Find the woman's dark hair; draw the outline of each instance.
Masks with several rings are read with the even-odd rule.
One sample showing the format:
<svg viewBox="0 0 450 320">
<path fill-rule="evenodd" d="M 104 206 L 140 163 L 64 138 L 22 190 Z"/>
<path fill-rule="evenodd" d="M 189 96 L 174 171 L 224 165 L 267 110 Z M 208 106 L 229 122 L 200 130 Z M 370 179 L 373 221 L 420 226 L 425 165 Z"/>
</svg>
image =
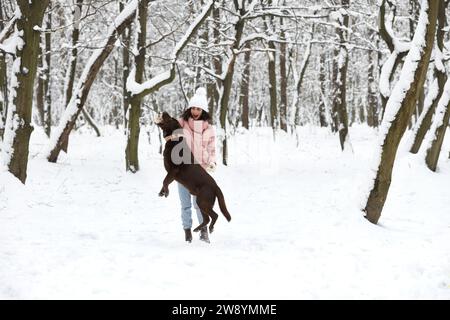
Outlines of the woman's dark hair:
<svg viewBox="0 0 450 320">
<path fill-rule="evenodd" d="M 189 118 L 192 117 L 191 112 L 191 108 L 188 108 L 183 112 L 181 116 L 184 121 L 188 121 Z M 209 114 L 209 113 L 204 110 L 203 109 L 199 119 L 197 120 L 202 120 L 210 122 L 211 118 Z"/>
</svg>

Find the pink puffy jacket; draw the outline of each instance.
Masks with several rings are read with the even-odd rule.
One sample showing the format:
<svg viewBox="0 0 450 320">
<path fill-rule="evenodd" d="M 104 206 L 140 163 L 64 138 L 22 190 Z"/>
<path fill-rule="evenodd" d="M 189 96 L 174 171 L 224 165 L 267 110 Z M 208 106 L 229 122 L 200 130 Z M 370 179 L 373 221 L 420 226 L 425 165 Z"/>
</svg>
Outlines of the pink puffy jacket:
<svg viewBox="0 0 450 320">
<path fill-rule="evenodd" d="M 183 132 L 187 142 L 197 162 L 205 168 L 209 165 L 216 162 L 215 155 L 215 133 L 213 128 L 207 121 L 201 120 L 194 120 L 191 116 L 186 122 L 183 118 L 178 119 L 178 120 L 183 129 Z"/>
</svg>

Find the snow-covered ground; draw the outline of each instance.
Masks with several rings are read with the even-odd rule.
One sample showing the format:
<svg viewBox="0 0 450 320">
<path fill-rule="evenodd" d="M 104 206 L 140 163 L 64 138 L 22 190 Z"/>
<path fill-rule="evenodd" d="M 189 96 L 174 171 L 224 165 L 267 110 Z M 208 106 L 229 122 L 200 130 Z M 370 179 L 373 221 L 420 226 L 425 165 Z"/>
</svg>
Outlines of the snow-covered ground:
<svg viewBox="0 0 450 320">
<path fill-rule="evenodd" d="M 430 172 L 418 156 L 401 151 L 397 159 L 392 185 L 379 225 L 373 225 L 364 219 L 359 207 L 376 143 L 376 132 L 357 125 L 350 130 L 354 153 L 340 151 L 338 138 L 324 129 L 305 127 L 299 129 L 300 144 L 297 149 L 294 136 L 279 134 L 274 144 L 271 130 L 257 129 L 249 133 L 237 133 L 230 141 L 230 167 L 219 166 L 213 175 L 222 189 L 232 220 L 228 224 L 221 214 L 209 244 L 199 241 L 196 233 L 191 244 L 185 243 L 181 225 L 179 200 L 175 184 L 171 185 L 169 198 L 157 197 L 165 174 L 154 131 L 151 146 L 144 131 L 140 143 L 140 170 L 137 174 L 125 173 L 124 139 L 120 132 L 103 128 L 104 137 L 97 138 L 88 132 L 72 134 L 68 156 L 62 153 L 57 165 L 40 158 L 39 153 L 44 150 L 47 140 L 38 127 L 32 135 L 27 184 L 23 186 L 5 173 L 0 175 L 0 298 L 5 299 L 350 299 L 450 299 L 450 162 L 447 158 L 450 147 L 450 139 L 446 139 L 437 174 Z"/>
</svg>

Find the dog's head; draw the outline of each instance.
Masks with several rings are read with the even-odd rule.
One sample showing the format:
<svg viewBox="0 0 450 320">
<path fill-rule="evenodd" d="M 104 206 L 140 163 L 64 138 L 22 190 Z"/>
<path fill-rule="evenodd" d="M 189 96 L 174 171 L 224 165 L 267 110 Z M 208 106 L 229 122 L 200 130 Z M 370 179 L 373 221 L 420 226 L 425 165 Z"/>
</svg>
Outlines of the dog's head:
<svg viewBox="0 0 450 320">
<path fill-rule="evenodd" d="M 158 115 L 155 120 L 155 124 L 162 129 L 164 138 L 171 135 L 176 129 L 180 129 L 181 127 L 177 119 L 170 117 L 170 116 L 167 112 L 163 112 L 159 114 Z"/>
</svg>

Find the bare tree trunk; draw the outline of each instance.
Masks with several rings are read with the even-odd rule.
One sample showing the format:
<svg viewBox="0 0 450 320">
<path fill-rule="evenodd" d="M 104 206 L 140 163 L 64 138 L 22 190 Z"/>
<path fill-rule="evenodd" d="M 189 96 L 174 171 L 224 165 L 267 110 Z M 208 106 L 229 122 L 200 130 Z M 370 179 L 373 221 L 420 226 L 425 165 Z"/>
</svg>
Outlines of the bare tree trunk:
<svg viewBox="0 0 450 320">
<path fill-rule="evenodd" d="M 275 50 L 276 50 L 274 42 L 270 41 L 268 43 L 269 52 L 268 54 L 269 58 L 268 65 L 269 83 L 270 105 L 270 118 L 272 129 L 276 130 L 278 126 L 277 119 L 278 119 L 277 96 L 277 88 L 276 71 Z"/>
<path fill-rule="evenodd" d="M 0 141 L 3 141 L 4 128 L 8 106 L 8 101 L 7 80 L 7 71 L 6 58 L 4 53 L 0 50 Z"/>
<path fill-rule="evenodd" d="M 269 106 L 270 114 L 270 122 L 271 126 L 274 131 L 278 128 L 278 117 L 277 94 L 277 90 L 276 67 L 276 51 L 275 42 L 268 40 L 268 65 L 269 85 L 270 107 Z M 275 34 L 275 28 L 272 16 L 267 23 L 266 18 L 264 15 L 264 21 L 266 32 L 270 35 Z M 272 0 L 268 0 L 268 6 L 272 6 Z"/>
<path fill-rule="evenodd" d="M 294 125 L 298 125 L 300 121 L 300 105 L 299 100 L 301 92 L 301 87 L 302 85 L 305 72 L 309 63 L 309 59 L 311 55 L 311 44 L 312 38 L 307 44 L 307 45 L 299 72 L 298 77 L 296 80 L 296 85 L 295 83 L 296 91 L 294 96 L 293 107 L 293 112 L 295 112 L 294 119 Z M 314 25 L 312 28 L 312 35 L 314 32 Z"/>
<path fill-rule="evenodd" d="M 425 148 L 425 161 L 428 168 L 433 171 L 436 171 L 438 161 L 447 128 L 449 123 L 450 113 L 450 79 L 448 79 L 446 83 L 445 90 L 446 94 L 442 95 L 442 96 L 438 104 L 434 118 L 434 122 L 430 129 L 430 131 L 427 135 L 427 142 Z"/>
<path fill-rule="evenodd" d="M 422 7 L 417 30 L 411 45 L 411 50 L 407 57 L 399 80 L 394 89 L 396 93 L 404 95 L 403 101 L 396 101 L 397 96 L 388 100 L 387 109 L 391 111 L 389 115 L 383 119 L 383 124 L 385 134 L 379 147 L 380 158 L 375 177 L 364 210 L 366 214 L 365 217 L 371 222 L 376 224 L 380 218 L 383 207 L 386 200 L 391 181 L 392 171 L 398 146 L 407 126 L 415 107 L 418 97 L 419 89 L 423 86 L 433 46 L 436 27 L 437 14 L 439 6 L 438 1 L 430 0 L 423 0 Z M 410 78 L 413 76 L 413 82 L 405 81 Z M 421 45 L 425 42 L 425 46 Z"/>
<path fill-rule="evenodd" d="M 139 96 L 133 96 L 130 100 L 130 107 L 127 131 L 127 143 L 125 152 L 126 156 L 126 170 L 134 173 L 139 170 L 138 148 L 139 140 L 140 126 L 139 122 L 141 113 L 141 102 L 142 98 Z M 147 16 L 148 6 L 147 1 L 140 0 L 138 7 L 138 21 L 139 27 L 137 35 L 136 51 L 140 53 L 135 58 L 135 65 L 136 71 L 134 80 L 138 83 L 142 83 L 145 69 L 145 54 L 146 36 L 147 32 L 146 28 L 147 22 Z"/>
<path fill-rule="evenodd" d="M 129 106 L 129 98 L 127 94 L 126 86 L 126 82 L 129 75 L 130 63 L 130 59 L 129 50 L 131 38 L 131 32 L 130 25 L 126 26 L 122 36 L 123 47 L 122 50 L 123 78 L 122 86 L 123 88 L 123 104 L 124 126 L 124 134 L 126 134 L 128 125 L 128 119 L 127 114 Z M 124 10 L 124 5 L 122 1 L 119 4 L 119 8 L 120 12 Z"/>
<path fill-rule="evenodd" d="M 447 74 L 440 55 L 436 55 L 434 71 L 437 79 L 437 83 L 433 82 L 426 98 L 426 104 L 424 104 L 424 109 L 421 115 L 418 119 L 414 128 L 413 135 L 414 139 L 410 149 L 410 153 L 418 153 L 425 136 L 431 125 L 433 115 L 436 109 L 436 107 L 444 91 L 444 87 L 447 80 Z M 446 24 L 445 7 L 442 0 L 441 2 L 438 18 L 438 27 L 436 33 L 436 42 L 435 51 L 442 53 L 444 49 L 444 36 L 445 32 L 444 28 Z"/>
<path fill-rule="evenodd" d="M 449 124 L 450 112 L 450 80 L 447 78 L 445 87 L 444 87 L 440 96 L 438 105 L 437 105 L 432 127 L 430 129 L 428 141 L 426 148 L 426 152 L 425 161 L 429 170 L 436 171 L 438 161 L 448 124 Z M 444 29 L 446 25 L 446 8 L 449 2 L 440 1 L 438 17 L 437 46 L 436 51 L 440 50 L 440 56 L 442 56 L 443 49 Z M 437 69 L 442 72 L 446 75 L 445 66 L 442 61 L 436 61 L 439 59 L 435 59 L 435 64 L 440 64 Z"/>
<path fill-rule="evenodd" d="M 68 106 L 70 101 L 72 97 L 73 88 L 75 77 L 77 61 L 78 51 L 79 29 L 79 20 L 81 17 L 81 13 L 83 2 L 83 0 L 77 0 L 76 4 L 73 11 L 73 18 L 72 41 L 72 47 L 70 52 L 69 65 L 67 72 L 65 81 L 66 81 L 64 96 L 65 97 L 64 102 L 66 107 Z M 67 153 L 68 149 L 69 135 L 62 145 L 62 150 Z"/>
<path fill-rule="evenodd" d="M 326 117 L 325 102 L 325 75 L 325 54 L 320 52 L 319 57 L 319 73 L 320 91 L 321 99 L 320 97 L 319 110 L 319 122 L 321 127 L 326 127 L 327 125 Z"/>
<path fill-rule="evenodd" d="M 377 88 L 375 80 L 374 71 L 375 70 L 374 65 L 375 63 L 372 57 L 372 52 L 368 51 L 369 56 L 368 79 L 368 88 L 367 111 L 367 122 L 368 126 L 373 127 L 378 127 L 378 116 L 377 109 L 378 105 L 377 98 Z"/>
<path fill-rule="evenodd" d="M 249 129 L 249 92 L 250 70 L 250 59 L 251 53 L 250 48 L 251 48 L 249 43 L 245 44 L 245 48 L 244 59 L 244 68 L 241 83 L 239 103 L 241 107 L 242 113 L 241 117 L 242 121 L 243 128 Z"/>
<path fill-rule="evenodd" d="M 211 85 L 208 92 L 208 96 L 210 97 L 209 104 L 209 112 L 211 116 L 213 125 L 217 121 L 215 116 L 217 108 L 219 108 L 220 98 L 220 88 L 222 84 L 220 81 L 214 81 Z M 220 12 L 218 8 L 212 8 L 212 16 L 215 22 L 211 24 L 213 27 L 213 43 L 217 45 L 220 41 L 220 34 L 219 30 L 220 22 L 219 24 L 220 18 Z M 217 57 L 212 57 L 213 61 L 212 61 L 215 73 L 220 75 L 222 72 L 222 65 L 221 60 Z"/>
<path fill-rule="evenodd" d="M 339 78 L 339 73 L 338 62 L 336 58 L 337 57 L 339 56 L 339 50 L 335 47 L 333 51 L 334 52 L 334 56 L 332 62 L 332 95 L 331 114 L 332 124 L 331 129 L 333 133 L 338 132 L 339 127 L 338 110 L 338 106 L 337 102 L 339 98 L 339 87 L 337 83 Z"/>
<path fill-rule="evenodd" d="M 205 49 L 209 43 L 209 30 L 208 21 L 205 22 L 200 28 L 198 37 L 200 41 L 199 42 L 199 46 Z M 200 87 L 208 87 L 209 82 L 207 78 L 203 76 L 202 72 L 202 68 L 196 67 L 196 88 Z M 197 64 L 208 68 L 208 56 L 199 50 L 197 60 L 198 60 Z M 202 8 L 205 4 L 204 0 L 199 1 Z M 208 99 L 210 97 L 207 95 Z"/>
<path fill-rule="evenodd" d="M 43 61 L 44 59 L 44 54 L 43 37 L 42 39 L 43 34 L 41 34 L 40 42 L 39 46 L 38 63 L 37 75 L 38 79 L 37 78 L 36 97 L 36 109 L 37 107 L 40 122 L 39 124 L 43 127 L 45 127 L 45 97 L 44 80 L 45 82 L 44 65 Z"/>
<path fill-rule="evenodd" d="M 123 106 L 122 104 L 122 100 L 118 99 L 117 96 L 113 96 L 115 97 L 112 97 L 112 102 L 113 106 L 111 109 L 110 124 L 114 124 L 115 127 L 117 131 L 119 127 L 119 126 L 122 121 L 120 115 L 120 110 Z M 119 57 L 114 57 L 114 88 L 118 88 L 119 86 L 119 78 L 120 74 L 119 69 Z"/>
<path fill-rule="evenodd" d="M 87 123 L 93 128 L 96 133 L 97 137 L 100 137 L 101 135 L 100 131 L 98 127 L 95 123 L 93 119 L 89 113 L 83 107 L 82 112 L 84 117 Z"/>
<path fill-rule="evenodd" d="M 414 0 L 409 0 L 409 20 L 410 38 L 412 39 L 414 35 L 414 30 L 416 29 L 417 21 L 419 15 L 420 9 L 420 1 Z M 417 103 L 417 106 L 413 115 L 415 117 L 411 117 L 408 128 L 410 129 L 413 124 L 413 118 L 415 119 L 414 123 L 416 123 L 422 111 L 424 106 L 425 92 L 425 87 L 423 86 L 420 91 L 419 96 Z"/>
<path fill-rule="evenodd" d="M 348 51 L 346 46 L 347 36 L 347 32 L 340 28 L 337 31 L 340 43 L 339 49 L 335 51 L 338 55 L 334 57 L 337 61 L 336 71 L 337 71 L 335 87 L 336 89 L 334 96 L 333 106 L 337 115 L 338 125 L 337 129 L 339 134 L 341 149 L 344 150 L 348 137 L 348 117 L 346 101 L 346 83 L 348 63 Z M 343 14 L 339 23 L 343 28 L 348 28 L 349 22 L 349 17 L 347 13 Z M 347 9 L 349 6 L 349 0 L 342 0 L 342 5 Z"/>
<path fill-rule="evenodd" d="M 30 4 L 28 0 L 17 0 L 17 4 L 21 14 L 17 21 L 16 26 L 21 35 L 17 35 L 17 39 L 16 56 L 12 65 L 11 94 L 13 95 L 12 104 L 8 106 L 8 111 L 5 129 L 3 149 L 2 150 L 2 158 L 9 171 L 23 183 L 26 182 L 30 135 L 33 129 L 31 125 L 32 103 L 34 82 L 36 74 L 39 44 L 40 38 L 39 33 L 33 29 L 36 25 L 41 26 L 44 13 L 48 4 L 48 0 L 34 1 Z"/>
<path fill-rule="evenodd" d="M 4 140 L 3 139 L 6 117 L 8 106 L 8 96 L 7 79 L 7 75 L 6 54 L 0 50 L 0 141 Z M 0 5 L 0 28 L 2 31 L 4 27 L 3 18 L 3 9 Z"/>
<path fill-rule="evenodd" d="M 280 62 L 280 126 L 281 130 L 287 131 L 287 82 L 286 59 L 286 43 L 282 42 L 280 45 L 279 64 Z M 280 18 L 280 27 L 281 29 L 280 34 L 280 38 L 282 41 L 286 39 L 285 34 L 283 23 L 283 18 Z"/>
<path fill-rule="evenodd" d="M 50 138 L 51 128 L 51 122 L 52 124 L 51 117 L 51 32 L 45 32 L 45 55 L 42 57 L 45 59 L 44 68 L 44 73 L 45 75 L 44 82 L 45 104 L 44 102 L 45 117 L 45 121 L 44 126 L 46 135 Z M 46 18 L 46 29 L 51 31 L 52 25 L 52 17 L 50 9 Z M 49 8 L 51 9 L 51 1 L 49 1 Z"/>
<path fill-rule="evenodd" d="M 235 33 L 235 37 L 232 46 L 231 51 L 231 55 L 227 67 L 227 71 L 225 77 L 223 81 L 223 87 L 222 94 L 220 98 L 220 124 L 223 131 L 222 144 L 222 154 L 223 164 L 227 166 L 228 160 L 228 154 L 226 132 L 226 120 L 228 112 L 228 105 L 231 91 L 232 83 L 232 79 L 234 74 L 234 70 L 236 58 L 236 51 L 238 50 L 243 32 L 244 26 L 244 20 L 239 19 L 234 26 Z M 242 9 L 241 16 L 246 12 Z"/>
</svg>

